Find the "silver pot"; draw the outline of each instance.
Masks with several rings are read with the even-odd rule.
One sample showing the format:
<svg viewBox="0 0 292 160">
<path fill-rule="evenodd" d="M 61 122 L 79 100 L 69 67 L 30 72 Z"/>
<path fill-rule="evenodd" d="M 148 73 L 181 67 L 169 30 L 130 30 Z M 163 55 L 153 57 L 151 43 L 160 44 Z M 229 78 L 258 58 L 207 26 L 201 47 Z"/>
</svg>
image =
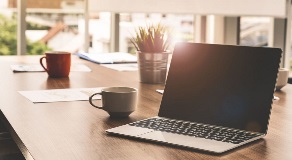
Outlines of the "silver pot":
<svg viewBox="0 0 292 160">
<path fill-rule="evenodd" d="M 154 84 L 165 83 L 167 71 L 167 67 L 169 52 L 153 53 L 146 53 L 138 51 L 137 52 L 138 60 L 139 72 L 140 78 L 140 82 L 145 83 L 150 83 Z"/>
</svg>

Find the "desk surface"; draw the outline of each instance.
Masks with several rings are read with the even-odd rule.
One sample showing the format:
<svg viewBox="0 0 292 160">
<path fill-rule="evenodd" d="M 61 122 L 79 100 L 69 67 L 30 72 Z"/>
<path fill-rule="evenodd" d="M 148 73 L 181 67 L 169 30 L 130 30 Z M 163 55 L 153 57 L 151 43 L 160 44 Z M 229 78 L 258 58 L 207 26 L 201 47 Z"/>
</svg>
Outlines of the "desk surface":
<svg viewBox="0 0 292 160">
<path fill-rule="evenodd" d="M 1 110 L 0 115 L 1 120 L 6 124 L 14 140 L 22 152 L 25 158 L 30 159 L 43 160 L 72 159 L 142 159 L 215 159 L 292 159 L 291 151 L 292 147 L 292 85 L 287 85 L 280 92 L 276 92 L 275 95 L 280 97 L 280 100 L 274 101 L 268 134 L 265 138 L 244 146 L 238 148 L 223 154 L 210 154 L 205 152 L 166 145 L 139 140 L 107 135 L 104 130 L 114 127 L 145 118 L 156 116 L 158 113 L 160 103 L 162 96 L 154 90 L 159 89 L 163 89 L 164 85 L 155 85 L 139 83 L 138 72 L 119 72 L 73 57 L 73 63 L 82 63 L 87 65 L 94 71 L 90 72 L 71 72 L 69 78 L 65 78 L 57 79 L 49 78 L 45 72 L 29 73 L 13 73 L 10 68 L 9 64 L 32 63 L 38 63 L 39 56 L 30 56 L 10 57 L 0 57 L 0 70 L 2 83 L 0 83 L 0 106 Z M 103 87 L 106 86 L 129 86 L 138 88 L 138 104 L 137 109 L 129 118 L 121 119 L 110 119 L 107 113 L 90 106 L 88 101 L 45 103 L 34 104 L 30 101 L 18 93 L 19 90 L 33 90 L 67 88 L 98 87 Z"/>
</svg>

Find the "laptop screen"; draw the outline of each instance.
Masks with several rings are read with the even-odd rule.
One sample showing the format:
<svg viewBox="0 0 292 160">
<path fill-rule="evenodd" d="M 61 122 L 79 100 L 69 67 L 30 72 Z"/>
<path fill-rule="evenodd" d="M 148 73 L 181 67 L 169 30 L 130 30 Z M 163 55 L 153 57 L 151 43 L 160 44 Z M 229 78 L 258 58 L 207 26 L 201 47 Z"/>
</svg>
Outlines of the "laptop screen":
<svg viewBox="0 0 292 160">
<path fill-rule="evenodd" d="M 164 117 L 195 122 L 227 127 L 257 132 L 266 133 L 269 119 L 275 85 L 281 56 L 281 49 L 275 48 L 252 47 L 208 44 L 182 43 L 178 43 L 175 47 L 160 108 L 159 116 Z"/>
</svg>

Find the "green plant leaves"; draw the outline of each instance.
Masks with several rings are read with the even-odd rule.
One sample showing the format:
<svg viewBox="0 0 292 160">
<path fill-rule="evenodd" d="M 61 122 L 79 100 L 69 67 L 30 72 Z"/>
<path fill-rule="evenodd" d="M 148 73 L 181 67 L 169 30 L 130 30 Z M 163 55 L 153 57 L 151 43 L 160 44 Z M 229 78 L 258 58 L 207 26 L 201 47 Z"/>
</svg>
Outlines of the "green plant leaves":
<svg viewBox="0 0 292 160">
<path fill-rule="evenodd" d="M 0 55 L 16 55 L 17 51 L 16 48 L 17 50 L 17 26 L 16 19 L 14 18 L 10 19 L 0 14 Z M 34 55 L 38 54 L 39 55 L 43 54 L 45 51 L 50 50 L 51 50 L 47 45 L 40 42 L 30 42 L 27 38 L 27 54 Z"/>
</svg>

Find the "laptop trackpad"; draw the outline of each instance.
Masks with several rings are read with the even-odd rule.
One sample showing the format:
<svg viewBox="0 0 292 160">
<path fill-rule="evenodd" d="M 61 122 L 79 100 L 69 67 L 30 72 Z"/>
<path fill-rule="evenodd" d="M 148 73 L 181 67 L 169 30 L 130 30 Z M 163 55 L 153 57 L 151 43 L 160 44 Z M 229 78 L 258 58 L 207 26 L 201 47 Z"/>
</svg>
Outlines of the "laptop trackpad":
<svg viewBox="0 0 292 160">
<path fill-rule="evenodd" d="M 182 146 L 196 148 L 206 150 L 211 150 L 219 152 L 223 152 L 226 148 L 232 148 L 236 146 L 235 144 L 217 141 L 202 138 L 198 138 L 189 136 L 181 135 L 170 133 L 158 131 L 154 131 L 152 132 L 140 135 L 139 137 L 152 140 L 155 141 L 166 142 L 164 143 L 174 144 Z"/>
<path fill-rule="evenodd" d="M 131 136 L 138 137 L 138 135 L 144 134 L 150 132 L 155 131 L 152 129 L 137 127 L 129 125 L 124 125 L 122 126 L 121 126 L 113 128 L 106 130 L 107 133 L 114 133 L 122 135 L 126 135 Z"/>
</svg>

